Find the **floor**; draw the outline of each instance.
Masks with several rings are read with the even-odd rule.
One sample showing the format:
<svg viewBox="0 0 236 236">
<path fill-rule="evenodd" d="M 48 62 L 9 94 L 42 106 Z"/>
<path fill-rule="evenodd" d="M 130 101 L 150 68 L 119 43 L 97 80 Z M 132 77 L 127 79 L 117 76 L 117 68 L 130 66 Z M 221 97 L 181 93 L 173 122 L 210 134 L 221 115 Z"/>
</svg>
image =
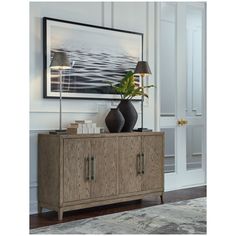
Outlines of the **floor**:
<svg viewBox="0 0 236 236">
<path fill-rule="evenodd" d="M 58 221 L 56 212 L 46 212 L 46 213 L 30 215 L 30 229 L 51 225 L 66 222 L 94 217 L 108 214 L 120 212 L 130 210 L 143 208 L 156 205 L 161 204 L 160 198 L 155 196 L 151 196 L 141 200 L 104 206 L 91 208 L 67 212 L 63 213 L 63 221 Z M 206 186 L 197 187 L 179 190 L 166 192 L 164 195 L 164 201 L 165 203 L 181 201 L 182 200 L 192 199 L 206 196 Z"/>
</svg>

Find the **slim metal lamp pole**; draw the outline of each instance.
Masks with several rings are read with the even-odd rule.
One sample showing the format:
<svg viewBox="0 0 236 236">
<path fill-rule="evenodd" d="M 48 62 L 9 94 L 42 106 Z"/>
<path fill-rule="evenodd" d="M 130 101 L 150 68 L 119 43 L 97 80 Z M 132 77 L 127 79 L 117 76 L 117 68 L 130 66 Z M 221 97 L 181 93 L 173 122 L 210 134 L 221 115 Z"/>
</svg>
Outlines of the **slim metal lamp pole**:
<svg viewBox="0 0 236 236">
<path fill-rule="evenodd" d="M 141 109 L 141 130 L 143 130 L 143 110 L 144 96 L 144 88 L 142 91 Z M 141 74 L 141 86 L 143 87 L 143 82 L 144 74 Z"/>
<path fill-rule="evenodd" d="M 59 113 L 60 111 L 59 118 L 59 126 L 60 128 L 58 129 L 62 130 L 62 70 L 61 69 L 59 70 L 60 76 L 60 101 L 59 99 L 60 103 L 60 110 Z"/>
<path fill-rule="evenodd" d="M 70 63 L 65 52 L 55 52 L 52 60 L 50 64 L 50 68 L 55 70 L 59 70 L 59 76 L 60 74 L 59 83 L 59 130 L 56 130 L 56 132 L 64 131 L 62 129 L 62 70 L 68 69 L 72 68 L 71 67 Z"/>
</svg>

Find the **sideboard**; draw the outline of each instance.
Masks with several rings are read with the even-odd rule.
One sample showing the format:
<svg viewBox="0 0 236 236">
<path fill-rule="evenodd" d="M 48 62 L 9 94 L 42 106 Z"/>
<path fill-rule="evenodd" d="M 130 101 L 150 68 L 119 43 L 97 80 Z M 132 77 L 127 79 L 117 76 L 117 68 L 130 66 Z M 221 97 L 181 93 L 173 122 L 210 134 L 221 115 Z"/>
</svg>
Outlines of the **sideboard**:
<svg viewBox="0 0 236 236">
<path fill-rule="evenodd" d="M 57 211 L 59 220 L 63 219 L 63 212 L 73 210 L 115 203 L 141 199 L 150 194 L 158 194 L 163 204 L 164 178 L 163 166 L 164 164 L 164 132 L 132 132 L 130 133 L 115 133 L 72 135 L 38 134 L 38 207 L 39 213 L 45 208 Z"/>
</svg>

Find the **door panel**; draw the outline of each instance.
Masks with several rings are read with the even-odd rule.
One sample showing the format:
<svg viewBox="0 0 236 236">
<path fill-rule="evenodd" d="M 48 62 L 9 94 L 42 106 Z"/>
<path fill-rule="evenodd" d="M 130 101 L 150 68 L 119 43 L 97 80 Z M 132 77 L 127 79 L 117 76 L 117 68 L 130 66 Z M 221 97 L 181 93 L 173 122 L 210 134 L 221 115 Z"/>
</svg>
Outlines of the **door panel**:
<svg viewBox="0 0 236 236">
<path fill-rule="evenodd" d="M 203 62 L 202 64 L 203 56 L 202 28 L 203 11 L 192 7 L 186 7 L 186 21 L 187 53 L 187 58 L 186 62 L 187 66 L 187 76 L 186 81 L 187 79 L 186 94 L 186 117 L 201 117 L 203 113 L 202 111 L 203 85 Z"/>
<path fill-rule="evenodd" d="M 118 147 L 117 140 L 113 138 L 94 138 L 91 142 L 92 149 L 92 153 L 91 157 L 93 157 L 95 161 L 94 163 L 95 171 L 94 175 L 95 179 L 91 181 L 91 197 L 93 198 L 109 196 L 116 195 L 117 193 L 117 167 L 118 151 Z"/>
<path fill-rule="evenodd" d="M 144 156 L 144 173 L 142 176 L 142 191 L 156 189 L 164 186 L 162 186 L 163 180 L 163 157 L 162 159 L 163 151 L 163 145 L 162 136 L 143 136 L 142 139 L 142 148 Z"/>
<path fill-rule="evenodd" d="M 160 76 L 161 78 L 160 83 L 161 91 L 165 91 L 160 93 L 161 100 L 160 101 L 160 107 L 161 117 L 172 117 L 176 115 L 176 59 L 175 61 L 176 55 L 176 35 L 175 12 L 175 8 L 170 4 L 162 3 L 162 11 L 160 25 L 161 30 L 160 39 L 160 45 L 161 43 L 160 52 L 161 57 L 160 64 Z M 164 14 L 167 10 L 169 12 L 168 17 Z"/>
<path fill-rule="evenodd" d="M 119 173 L 119 194 L 130 193 L 134 192 L 141 191 L 141 175 L 137 175 L 137 157 L 141 152 L 141 137 L 133 137 L 130 136 L 126 137 L 120 137 L 118 138 L 119 150 L 120 151 L 119 156 L 119 162 L 118 160 L 119 166 Z"/>
<path fill-rule="evenodd" d="M 203 134 L 202 129 L 204 128 L 200 126 L 188 126 L 186 131 L 187 133 L 187 151 L 186 149 L 187 155 L 186 165 L 187 170 L 200 169 L 202 168 L 202 149 L 203 145 L 202 141 L 204 140 L 202 136 Z"/>
<path fill-rule="evenodd" d="M 86 139 L 64 139 L 64 202 L 81 200 L 90 198 L 90 184 L 85 175 L 86 166 L 85 157 L 86 159 L 89 155 L 91 147 L 90 145 L 90 141 Z"/>
</svg>

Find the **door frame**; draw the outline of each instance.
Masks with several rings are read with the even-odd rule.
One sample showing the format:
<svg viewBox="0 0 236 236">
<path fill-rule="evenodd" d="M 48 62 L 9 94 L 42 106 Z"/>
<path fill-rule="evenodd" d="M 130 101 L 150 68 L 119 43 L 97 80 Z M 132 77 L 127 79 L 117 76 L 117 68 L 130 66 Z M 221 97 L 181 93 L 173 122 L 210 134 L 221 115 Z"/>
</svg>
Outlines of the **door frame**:
<svg viewBox="0 0 236 236">
<path fill-rule="evenodd" d="M 206 183 L 206 3 L 169 3 L 176 5 L 176 29 L 176 75 L 177 85 L 175 109 L 175 117 L 161 117 L 161 112 L 159 107 L 159 115 L 160 119 L 159 128 L 174 128 L 175 132 L 175 172 L 169 173 L 165 173 L 165 191 L 196 186 L 202 185 Z M 202 76 L 203 83 L 202 86 L 202 118 L 187 118 L 189 122 L 189 125 L 202 125 L 203 129 L 202 139 L 203 137 L 202 156 L 202 169 L 186 170 L 186 126 L 182 127 L 178 127 L 176 123 L 178 119 L 186 117 L 185 111 L 182 104 L 185 104 L 186 97 L 178 95 L 186 93 L 186 79 L 184 79 L 180 84 L 181 78 L 186 78 L 187 67 L 186 60 L 186 40 L 185 27 L 186 23 L 185 18 L 185 8 L 190 6 L 191 7 L 197 7 L 203 11 L 202 26 Z M 160 38 L 158 35 L 158 44 L 157 42 L 158 50 L 158 66 L 160 66 Z M 158 5 L 158 27 L 160 24 L 161 2 Z M 157 99 L 160 108 L 160 94 Z M 157 31 L 160 36 L 160 26 Z M 158 72 L 158 78 L 160 78 L 160 72 Z"/>
</svg>

